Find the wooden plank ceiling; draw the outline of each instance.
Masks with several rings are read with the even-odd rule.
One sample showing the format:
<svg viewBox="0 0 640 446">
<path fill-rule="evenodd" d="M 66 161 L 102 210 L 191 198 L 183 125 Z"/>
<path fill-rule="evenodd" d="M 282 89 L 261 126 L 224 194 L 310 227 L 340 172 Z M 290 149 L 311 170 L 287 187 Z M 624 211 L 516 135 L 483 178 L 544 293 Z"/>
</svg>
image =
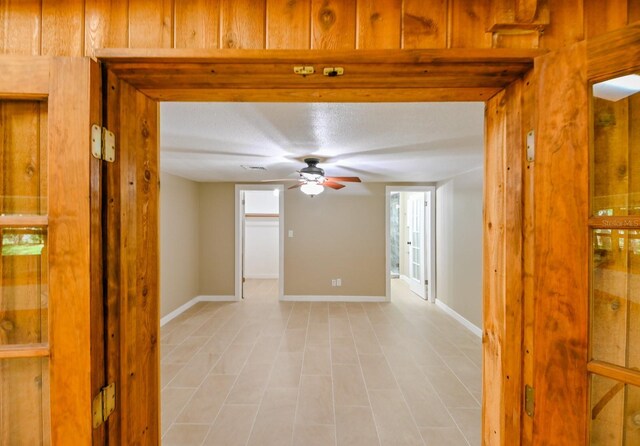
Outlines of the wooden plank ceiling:
<svg viewBox="0 0 640 446">
<path fill-rule="evenodd" d="M 478 50 L 355 50 L 335 51 L 278 50 L 167 50 L 106 49 L 98 51 L 96 55 L 112 73 L 152 98 L 162 100 L 278 100 L 278 92 L 286 92 L 286 100 L 362 100 L 363 95 L 378 95 L 381 100 L 486 100 L 531 69 L 534 57 L 541 54 L 541 50 L 482 49 Z M 316 73 L 305 76 L 294 74 L 293 66 L 313 66 Z M 332 77 L 323 75 L 323 69 L 331 67 L 344 67 L 344 75 Z"/>
</svg>

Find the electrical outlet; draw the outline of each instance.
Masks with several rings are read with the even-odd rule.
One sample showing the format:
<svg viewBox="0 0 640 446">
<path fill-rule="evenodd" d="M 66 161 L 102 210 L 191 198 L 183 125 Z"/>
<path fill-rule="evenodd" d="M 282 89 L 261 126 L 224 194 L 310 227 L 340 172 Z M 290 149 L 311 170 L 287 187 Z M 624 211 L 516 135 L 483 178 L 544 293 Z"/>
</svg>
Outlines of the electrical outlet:
<svg viewBox="0 0 640 446">
<path fill-rule="evenodd" d="M 337 278 L 335 282 L 336 282 L 336 286 L 341 287 L 341 278 Z"/>
<path fill-rule="evenodd" d="M 331 281 L 332 287 L 336 287 L 337 285 L 337 281 L 336 279 L 332 279 Z"/>
</svg>

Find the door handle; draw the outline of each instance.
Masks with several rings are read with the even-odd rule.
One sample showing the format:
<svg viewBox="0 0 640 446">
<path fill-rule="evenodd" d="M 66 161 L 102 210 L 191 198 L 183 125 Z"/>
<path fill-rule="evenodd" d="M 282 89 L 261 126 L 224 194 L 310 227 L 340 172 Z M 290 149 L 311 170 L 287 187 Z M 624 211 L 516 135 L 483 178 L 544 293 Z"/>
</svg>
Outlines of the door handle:
<svg viewBox="0 0 640 446">
<path fill-rule="evenodd" d="M 409 240 L 407 243 L 407 245 L 411 245 L 412 244 Z"/>
</svg>

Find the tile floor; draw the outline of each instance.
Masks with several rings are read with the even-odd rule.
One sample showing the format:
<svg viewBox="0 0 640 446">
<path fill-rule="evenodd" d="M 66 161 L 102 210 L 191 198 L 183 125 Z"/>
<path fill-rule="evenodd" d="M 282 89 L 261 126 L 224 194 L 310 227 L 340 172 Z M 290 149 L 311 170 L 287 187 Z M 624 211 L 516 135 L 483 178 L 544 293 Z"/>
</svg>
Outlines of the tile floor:
<svg viewBox="0 0 640 446">
<path fill-rule="evenodd" d="M 435 306 L 419 299 L 400 280 L 392 280 L 392 303 L 305 303 L 277 302 L 277 280 L 247 281 L 245 301 L 236 303 L 200 303 L 164 326 L 161 337 L 162 419 L 163 445 L 251 445 L 270 446 L 381 445 L 480 446 L 481 341 Z"/>
</svg>

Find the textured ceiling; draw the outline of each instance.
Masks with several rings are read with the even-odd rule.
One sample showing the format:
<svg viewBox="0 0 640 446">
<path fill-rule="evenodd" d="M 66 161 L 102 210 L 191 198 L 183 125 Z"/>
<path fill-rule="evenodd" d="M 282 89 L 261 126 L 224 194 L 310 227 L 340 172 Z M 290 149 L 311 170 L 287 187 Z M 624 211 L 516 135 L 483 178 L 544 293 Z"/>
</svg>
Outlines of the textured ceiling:
<svg viewBox="0 0 640 446">
<path fill-rule="evenodd" d="M 483 103 L 161 103 L 161 167 L 163 171 L 197 181 L 256 181 L 279 178 L 297 178 L 296 170 L 304 166 L 301 159 L 310 155 L 320 158 L 328 176 L 360 176 L 363 181 L 438 181 L 483 166 Z M 264 166 L 268 171 L 247 171 L 241 165 Z"/>
</svg>

